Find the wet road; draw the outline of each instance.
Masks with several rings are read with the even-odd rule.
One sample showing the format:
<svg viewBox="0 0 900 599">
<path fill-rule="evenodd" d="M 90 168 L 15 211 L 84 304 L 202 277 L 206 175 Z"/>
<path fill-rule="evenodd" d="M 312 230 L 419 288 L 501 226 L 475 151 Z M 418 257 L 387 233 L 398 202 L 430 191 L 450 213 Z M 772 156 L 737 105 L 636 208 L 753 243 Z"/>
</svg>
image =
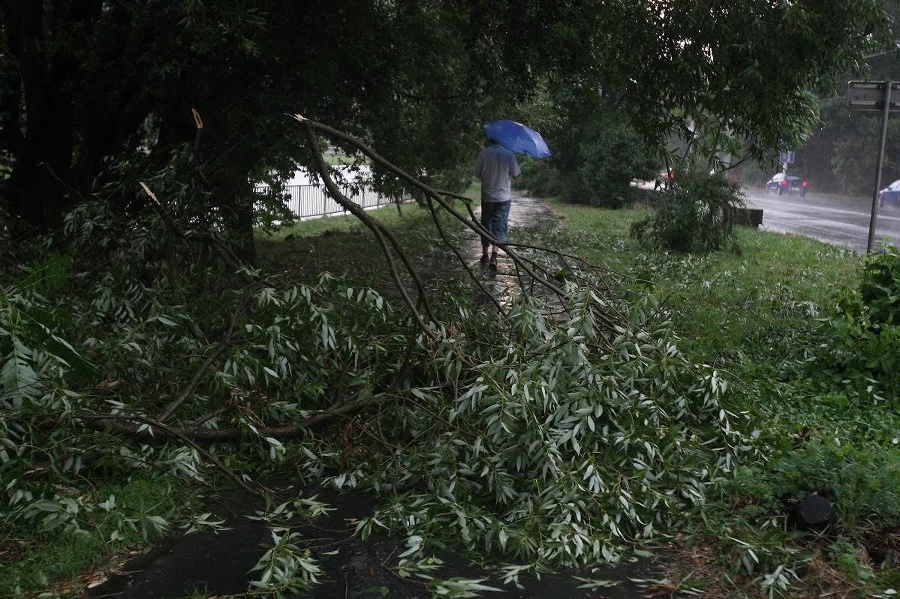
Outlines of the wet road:
<svg viewBox="0 0 900 599">
<path fill-rule="evenodd" d="M 748 207 L 763 209 L 763 222 L 760 230 L 803 235 L 825 242 L 850 249 L 861 254 L 866 253 L 871 214 L 872 198 L 839 196 L 830 194 L 809 193 L 806 197 L 766 194 L 762 189 L 745 189 Z M 875 232 L 873 239 L 873 249 L 877 249 L 880 241 L 886 235 L 890 243 L 895 244 L 900 236 L 900 208 L 886 205 L 878 210 Z"/>
</svg>

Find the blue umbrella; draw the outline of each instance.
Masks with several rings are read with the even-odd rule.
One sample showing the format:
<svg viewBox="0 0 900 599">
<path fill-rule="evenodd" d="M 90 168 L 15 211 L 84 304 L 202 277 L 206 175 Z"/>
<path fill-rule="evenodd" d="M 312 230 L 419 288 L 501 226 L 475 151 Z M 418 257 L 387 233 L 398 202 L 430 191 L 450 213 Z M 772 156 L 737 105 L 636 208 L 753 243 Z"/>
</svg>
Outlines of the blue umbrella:
<svg viewBox="0 0 900 599">
<path fill-rule="evenodd" d="M 552 155 L 545 141 L 539 133 L 521 123 L 509 120 L 496 120 L 484 124 L 483 129 L 488 137 L 511 151 L 535 158 L 543 158 Z"/>
</svg>

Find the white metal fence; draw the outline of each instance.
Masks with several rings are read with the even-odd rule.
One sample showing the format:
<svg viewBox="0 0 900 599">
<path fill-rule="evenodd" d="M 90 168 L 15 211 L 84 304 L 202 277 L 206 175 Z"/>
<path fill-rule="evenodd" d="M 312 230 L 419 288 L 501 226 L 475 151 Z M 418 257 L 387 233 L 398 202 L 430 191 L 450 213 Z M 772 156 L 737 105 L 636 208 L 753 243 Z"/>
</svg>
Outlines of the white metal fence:
<svg viewBox="0 0 900 599">
<path fill-rule="evenodd" d="M 311 185 L 286 185 L 285 190 L 285 201 L 290 209 L 300 218 L 313 218 L 345 213 L 345 211 L 335 200 L 326 193 L 322 186 Z M 368 188 L 357 190 L 346 188 L 341 190 L 343 194 L 365 209 L 375 208 L 395 202 L 391 198 L 385 197 Z M 267 190 L 267 186 L 257 186 L 256 191 L 261 194 Z"/>
</svg>

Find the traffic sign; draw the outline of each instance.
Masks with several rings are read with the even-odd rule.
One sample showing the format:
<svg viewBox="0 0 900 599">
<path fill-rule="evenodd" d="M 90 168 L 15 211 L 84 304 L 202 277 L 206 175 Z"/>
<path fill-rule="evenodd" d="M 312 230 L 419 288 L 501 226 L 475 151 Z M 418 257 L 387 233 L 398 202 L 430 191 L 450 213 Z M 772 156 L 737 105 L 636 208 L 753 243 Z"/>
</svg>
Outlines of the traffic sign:
<svg viewBox="0 0 900 599">
<path fill-rule="evenodd" d="M 848 81 L 847 102 L 848 107 L 854 110 L 860 110 L 883 111 L 885 106 L 884 101 L 888 82 L 891 88 L 889 111 L 893 112 L 900 111 L 900 93 L 894 93 L 900 91 L 900 81 Z"/>
<path fill-rule="evenodd" d="M 782 164 L 793 164 L 795 161 L 795 151 L 787 151 L 779 153 L 779 162 Z"/>
</svg>

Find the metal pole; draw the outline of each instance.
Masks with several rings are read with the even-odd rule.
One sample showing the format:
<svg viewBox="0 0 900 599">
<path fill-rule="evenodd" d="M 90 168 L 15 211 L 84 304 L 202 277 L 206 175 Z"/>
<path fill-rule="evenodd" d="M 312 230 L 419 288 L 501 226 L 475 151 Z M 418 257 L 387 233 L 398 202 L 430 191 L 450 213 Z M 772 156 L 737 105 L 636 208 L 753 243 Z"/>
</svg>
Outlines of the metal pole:
<svg viewBox="0 0 900 599">
<path fill-rule="evenodd" d="M 879 153 L 877 161 L 876 178 L 872 204 L 870 222 L 867 245 L 867 253 L 871 253 L 872 249 L 877 219 L 878 195 L 881 185 L 883 158 L 885 149 L 891 98 L 893 81 L 886 81 L 885 84 L 883 119 Z"/>
</svg>

